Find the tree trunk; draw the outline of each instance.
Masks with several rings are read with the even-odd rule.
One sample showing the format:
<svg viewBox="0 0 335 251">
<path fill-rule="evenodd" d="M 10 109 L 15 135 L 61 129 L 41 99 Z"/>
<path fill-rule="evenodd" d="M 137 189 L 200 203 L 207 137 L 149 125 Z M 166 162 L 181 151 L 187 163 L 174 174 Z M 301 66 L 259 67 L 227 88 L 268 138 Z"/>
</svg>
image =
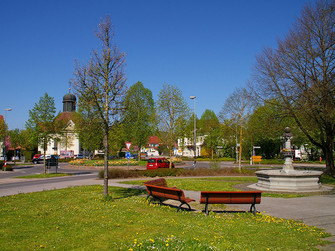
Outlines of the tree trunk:
<svg viewBox="0 0 335 251">
<path fill-rule="evenodd" d="M 169 167 L 171 170 L 172 166 L 172 149 L 169 149 L 169 154 L 170 160 Z"/>
<path fill-rule="evenodd" d="M 108 133 L 105 133 L 104 138 L 104 143 L 103 141 L 104 147 L 104 196 L 108 196 Z"/>
<path fill-rule="evenodd" d="M 241 173 L 242 166 L 241 168 L 242 154 L 242 141 L 243 125 L 243 116 L 241 116 L 241 120 L 240 135 L 240 142 L 239 157 L 239 170 Z M 242 115 L 243 113 L 243 108 L 241 113 Z"/>
<path fill-rule="evenodd" d="M 333 145 L 332 141 L 329 141 L 327 145 L 322 149 L 325 155 L 326 166 L 326 170 L 325 172 L 333 177 L 335 177 L 334 166 L 333 146 Z"/>
<path fill-rule="evenodd" d="M 43 148 L 44 154 L 43 152 L 44 156 L 44 162 L 43 160 L 44 165 L 43 174 L 46 175 L 46 143 L 44 139 Z"/>
</svg>

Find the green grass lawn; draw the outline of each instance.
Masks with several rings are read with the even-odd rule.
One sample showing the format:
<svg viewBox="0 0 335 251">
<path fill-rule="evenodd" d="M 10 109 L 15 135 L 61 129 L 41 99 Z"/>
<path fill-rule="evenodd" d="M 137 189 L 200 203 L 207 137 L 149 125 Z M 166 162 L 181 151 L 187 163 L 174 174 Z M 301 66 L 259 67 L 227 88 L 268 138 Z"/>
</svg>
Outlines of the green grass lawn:
<svg viewBox="0 0 335 251">
<path fill-rule="evenodd" d="M 103 186 L 84 186 L 64 189 L 9 196 L 0 198 L 0 250 L 33 250 L 38 249 L 77 250 L 237 250 L 311 250 L 320 245 L 328 243 L 322 239 L 330 235 L 317 228 L 307 226 L 300 222 L 276 218 L 261 214 L 254 215 L 250 213 L 211 214 L 206 217 L 203 212 L 176 212 L 176 208 L 166 206 L 148 205 L 144 196 L 139 196 L 143 191 L 111 187 L 114 200 L 104 200 L 102 194 Z"/>
<path fill-rule="evenodd" d="M 232 191 L 237 190 L 232 187 L 235 185 L 245 183 L 257 183 L 257 177 L 236 177 L 222 177 L 200 178 L 176 178 L 178 179 L 171 178 L 167 179 L 168 186 L 173 187 L 177 187 L 181 189 L 195 191 Z M 125 181 L 121 183 L 127 184 L 144 185 L 142 183 L 150 179 L 142 179 L 144 180 Z"/>
<path fill-rule="evenodd" d="M 257 183 L 258 180 L 257 177 L 238 177 L 232 176 L 230 177 L 221 177 L 199 178 L 187 178 L 177 179 L 171 178 L 167 179 L 168 186 L 172 187 L 176 187 L 181 189 L 195 191 L 240 191 L 241 189 L 234 188 L 235 185 L 246 183 Z M 310 195 L 311 194 L 287 193 L 273 193 L 263 192 L 261 196 L 272 197 L 277 197 L 288 198 L 301 197 Z M 127 181 L 121 182 L 126 184 L 143 185 L 142 183 L 150 179 L 144 179 L 142 180 Z"/>
</svg>

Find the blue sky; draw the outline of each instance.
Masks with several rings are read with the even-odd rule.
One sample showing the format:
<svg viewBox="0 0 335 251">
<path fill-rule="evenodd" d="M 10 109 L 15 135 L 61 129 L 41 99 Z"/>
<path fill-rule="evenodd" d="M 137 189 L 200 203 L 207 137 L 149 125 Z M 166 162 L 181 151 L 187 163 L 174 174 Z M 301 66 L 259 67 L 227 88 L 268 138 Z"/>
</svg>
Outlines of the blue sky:
<svg viewBox="0 0 335 251">
<path fill-rule="evenodd" d="M 287 34 L 291 26 L 300 15 L 302 9 L 310 0 L 238 0 L 234 1 L 218 0 L 199 1 L 195 0 L 157 0 L 153 1 L 125 0 L 121 1 L 111 0 L 29 0 L 0 0 L 0 85 L 1 89 L 0 114 L 5 114 L 4 109 L 12 107 L 12 111 L 6 113 L 6 121 L 11 129 L 18 128 L 23 129 L 28 118 L 28 112 L 45 92 L 55 98 L 57 111 L 62 111 L 62 97 L 68 92 L 69 80 L 73 77 L 74 61 L 85 64 L 91 55 L 91 50 L 99 47 L 99 43 L 94 34 L 101 19 L 107 15 L 111 17 L 114 26 L 115 40 L 120 50 L 127 54 L 126 74 L 128 87 L 140 80 L 148 88 L 152 90 L 155 101 L 163 83 L 174 85 L 180 89 L 192 109 L 193 101 L 188 98 L 192 95 L 196 96 L 196 108 L 198 118 L 208 108 L 218 114 L 227 98 L 236 88 L 243 87 L 251 77 L 256 55 L 262 52 L 265 47 L 275 48 L 277 40 Z"/>
</svg>

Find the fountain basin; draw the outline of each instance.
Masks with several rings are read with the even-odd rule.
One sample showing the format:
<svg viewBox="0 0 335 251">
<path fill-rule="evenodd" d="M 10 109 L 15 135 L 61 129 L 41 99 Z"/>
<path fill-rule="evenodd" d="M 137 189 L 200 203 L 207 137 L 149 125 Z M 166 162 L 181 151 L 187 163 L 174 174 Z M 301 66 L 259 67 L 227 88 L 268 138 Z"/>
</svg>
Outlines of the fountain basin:
<svg viewBox="0 0 335 251">
<path fill-rule="evenodd" d="M 284 171 L 286 170 L 264 170 L 260 171 L 257 171 L 256 174 L 259 182 L 252 187 L 262 190 L 280 191 L 295 192 L 309 192 L 322 191 L 326 188 L 321 185 L 320 181 L 320 177 L 323 173 L 322 171 L 296 170 Z"/>
</svg>

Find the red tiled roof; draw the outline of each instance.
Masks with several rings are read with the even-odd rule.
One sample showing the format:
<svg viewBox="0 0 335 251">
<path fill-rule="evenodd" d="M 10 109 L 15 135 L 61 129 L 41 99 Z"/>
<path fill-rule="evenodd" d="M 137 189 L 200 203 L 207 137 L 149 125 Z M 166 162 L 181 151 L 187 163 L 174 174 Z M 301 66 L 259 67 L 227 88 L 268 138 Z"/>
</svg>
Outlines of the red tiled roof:
<svg viewBox="0 0 335 251">
<path fill-rule="evenodd" d="M 160 137 L 154 136 L 149 136 L 148 143 L 149 144 L 160 144 L 162 141 L 158 138 Z"/>
<path fill-rule="evenodd" d="M 73 112 L 63 112 L 59 114 L 59 117 L 58 115 L 56 119 L 57 121 L 61 120 L 65 122 L 68 122 L 70 119 L 71 121 L 74 114 Z"/>
</svg>

